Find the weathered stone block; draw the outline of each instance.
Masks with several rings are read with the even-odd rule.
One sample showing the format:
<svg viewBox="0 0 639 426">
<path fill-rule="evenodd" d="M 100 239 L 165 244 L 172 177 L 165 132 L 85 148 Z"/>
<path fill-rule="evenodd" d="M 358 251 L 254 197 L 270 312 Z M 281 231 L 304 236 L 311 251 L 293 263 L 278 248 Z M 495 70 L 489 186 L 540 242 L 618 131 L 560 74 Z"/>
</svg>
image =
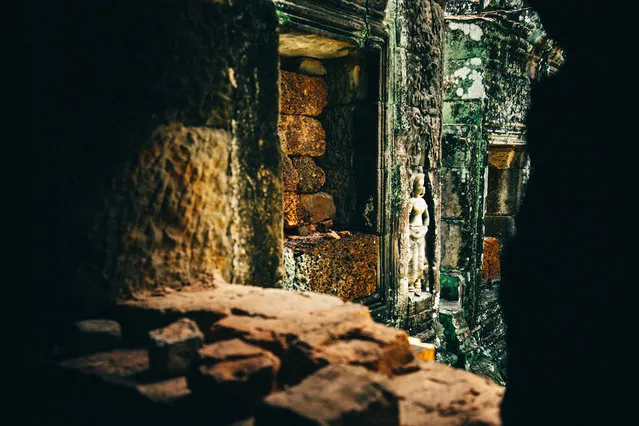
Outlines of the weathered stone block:
<svg viewBox="0 0 639 426">
<path fill-rule="evenodd" d="M 471 187 L 469 180 L 469 171 L 462 169 L 450 169 L 442 172 L 441 180 L 442 190 L 442 217 L 451 219 L 462 218 L 466 218 L 470 217 L 474 202 L 473 198 L 474 192 Z"/>
<path fill-rule="evenodd" d="M 337 240 L 322 238 L 321 236 L 289 241 L 285 242 L 285 252 L 289 252 L 289 262 L 285 264 L 285 275 L 284 284 L 285 288 L 331 294 L 338 296 L 343 300 L 355 300 L 372 294 L 377 289 L 377 266 L 379 259 L 379 242 L 377 236 L 368 234 L 354 233 Z"/>
<path fill-rule="evenodd" d="M 313 118 L 296 115 L 281 115 L 279 120 L 278 129 L 283 153 L 290 155 L 306 155 L 316 157 L 324 155 L 326 148 L 326 134 L 321 122 Z"/>
<path fill-rule="evenodd" d="M 326 182 L 326 175 L 323 169 L 317 166 L 313 159 L 307 156 L 300 157 L 292 157 L 292 163 L 299 177 L 299 180 L 297 188 L 297 193 L 306 194 L 319 192 Z"/>
<path fill-rule="evenodd" d="M 312 194 L 300 194 L 300 204 L 303 210 L 303 219 L 309 217 L 311 223 L 315 224 L 325 220 L 332 219 L 335 217 L 336 209 L 332 196 L 323 192 Z"/>
<path fill-rule="evenodd" d="M 490 283 L 500 279 L 501 270 L 500 269 L 500 243 L 498 239 L 493 237 L 485 237 L 483 244 L 482 278 L 482 283 Z"/>
<path fill-rule="evenodd" d="M 301 204 L 299 194 L 291 192 L 285 192 L 283 198 L 284 202 L 284 206 L 283 210 L 284 214 L 284 227 L 287 229 L 296 227 L 300 225 L 308 224 L 310 221 L 310 216 L 308 212 L 304 210 Z"/>
<path fill-rule="evenodd" d="M 256 412 L 255 426 L 291 424 L 332 426 L 343 425 L 399 425 L 399 411 L 397 398 L 391 390 L 388 380 L 382 376 L 360 367 L 333 365 L 319 371 L 303 381 L 298 385 L 287 390 L 269 395 L 264 401 L 264 405 Z"/>
<path fill-rule="evenodd" d="M 324 76 L 327 74 L 327 70 L 323 62 L 317 59 L 311 58 L 304 58 L 299 61 L 298 70 L 300 73 L 313 76 Z"/>
<path fill-rule="evenodd" d="M 393 378 L 391 382 L 395 393 L 400 399 L 400 424 L 407 426 L 427 425 L 431 426 L 466 425 L 489 426 L 501 426 L 500 405 L 504 392 L 504 388 L 493 383 L 489 380 L 459 369 L 452 368 L 438 363 L 428 362 L 420 362 L 418 371 Z"/>
<path fill-rule="evenodd" d="M 280 113 L 285 114 L 290 114 L 312 116 L 318 116 L 326 106 L 328 101 L 328 87 L 324 79 L 320 77 L 313 77 L 281 70 L 281 77 Z"/>
<path fill-rule="evenodd" d="M 346 170 L 326 170 L 326 184 L 322 190 L 332 196 L 336 207 L 336 211 L 334 221 L 340 226 L 345 227 L 349 227 L 354 221 L 356 210 L 356 205 L 357 195 L 353 172 Z"/>
<path fill-rule="evenodd" d="M 279 54 L 285 57 L 307 57 L 320 59 L 339 58 L 344 57 L 350 54 L 355 50 L 355 46 L 349 43 L 316 34 L 310 34 L 305 32 L 289 31 L 279 33 Z"/>
<path fill-rule="evenodd" d="M 367 307 L 356 304 L 344 304 L 326 309 L 320 308 L 304 315 L 268 318 L 253 316 L 231 315 L 217 322 L 210 330 L 208 337 L 211 341 L 237 338 L 270 351 L 283 361 L 277 381 L 280 385 L 295 384 L 322 367 L 331 364 L 343 364 L 360 365 L 374 371 L 389 375 L 395 370 L 413 359 L 406 332 L 386 327 L 373 321 Z M 278 303 L 273 303 L 272 310 L 278 309 Z"/>
<path fill-rule="evenodd" d="M 235 418 L 245 418 L 251 415 L 256 404 L 275 388 L 276 377 L 280 366 L 280 360 L 271 353 L 267 351 L 236 339 L 209 344 L 197 351 L 197 358 L 187 376 L 187 383 L 194 396 L 208 404 L 212 413 L 222 414 L 233 410 Z"/>
<path fill-rule="evenodd" d="M 153 330 L 149 333 L 150 343 L 148 350 L 151 369 L 160 374 L 166 376 L 176 376 L 186 373 L 197 351 L 203 344 L 204 336 L 195 322 L 187 318 L 183 318 L 172 324 L 160 329 Z"/>
<path fill-rule="evenodd" d="M 469 262 L 466 246 L 469 242 L 464 239 L 465 234 L 461 223 L 443 221 L 441 228 L 442 232 L 441 236 L 442 258 L 442 267 L 455 268 L 462 268 Z"/>
<path fill-rule="evenodd" d="M 132 345 L 148 345 L 148 331 L 168 325 L 184 317 L 193 319 L 204 333 L 216 322 L 225 317 L 232 314 L 263 317 L 264 318 L 287 317 L 305 315 L 314 310 L 343 305 L 341 300 L 332 296 L 313 293 L 300 293 L 277 289 L 267 289 L 244 285 L 231 285 L 220 282 L 217 288 L 195 291 L 184 291 L 158 296 L 140 295 L 134 300 L 121 301 L 116 305 L 115 315 L 121 325 L 125 341 Z"/>
<path fill-rule="evenodd" d="M 486 199 L 486 212 L 490 215 L 514 215 L 517 213 L 523 193 L 523 170 L 516 168 L 508 168 L 502 169 L 494 167 L 490 165 L 488 175 L 488 185 Z"/>
<path fill-rule="evenodd" d="M 510 146 L 504 147 L 491 145 L 489 148 L 488 155 L 488 164 L 493 167 L 501 170 L 511 168 L 518 168 L 520 169 L 524 167 L 526 162 L 526 151 L 521 147 L 514 147 Z"/>
<path fill-rule="evenodd" d="M 323 114 L 322 121 L 326 134 L 326 149 L 324 155 L 318 159 L 318 164 L 325 169 L 342 170 L 351 170 L 354 162 L 354 132 L 355 106 L 350 105 L 336 107 L 332 106 Z"/>
<path fill-rule="evenodd" d="M 68 342 L 68 351 L 73 354 L 84 354 L 109 350 L 120 346 L 122 342 L 121 328 L 119 324 L 115 321 L 103 319 L 89 319 L 73 323 L 69 331 Z"/>
<path fill-rule="evenodd" d="M 291 160 L 287 155 L 283 155 L 282 174 L 283 191 L 288 192 L 296 192 L 299 182 L 299 176 Z M 288 200 L 284 200 L 285 206 Z M 285 217 L 286 215 L 286 208 L 285 210 Z"/>
</svg>

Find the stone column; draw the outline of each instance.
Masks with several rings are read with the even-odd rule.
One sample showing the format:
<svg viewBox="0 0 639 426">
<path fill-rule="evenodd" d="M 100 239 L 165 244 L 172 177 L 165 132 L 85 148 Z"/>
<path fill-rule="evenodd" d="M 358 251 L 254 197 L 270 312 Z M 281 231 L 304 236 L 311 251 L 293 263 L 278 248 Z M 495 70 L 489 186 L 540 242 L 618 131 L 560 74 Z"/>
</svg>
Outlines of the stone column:
<svg viewBox="0 0 639 426">
<path fill-rule="evenodd" d="M 35 151 L 38 155 L 34 209 L 38 268 L 36 300 L 57 306 L 52 311 L 95 313 L 116 298 L 141 289 L 213 284 L 216 275 L 233 282 L 275 286 L 281 276 L 282 224 L 281 151 L 277 134 L 278 70 L 276 15 L 271 1 L 242 0 L 215 2 L 166 0 L 158 2 L 139 0 L 103 4 L 69 1 L 68 9 L 43 11 L 33 56 L 47 68 L 36 69 L 33 86 L 40 89 L 34 126 Z"/>
</svg>

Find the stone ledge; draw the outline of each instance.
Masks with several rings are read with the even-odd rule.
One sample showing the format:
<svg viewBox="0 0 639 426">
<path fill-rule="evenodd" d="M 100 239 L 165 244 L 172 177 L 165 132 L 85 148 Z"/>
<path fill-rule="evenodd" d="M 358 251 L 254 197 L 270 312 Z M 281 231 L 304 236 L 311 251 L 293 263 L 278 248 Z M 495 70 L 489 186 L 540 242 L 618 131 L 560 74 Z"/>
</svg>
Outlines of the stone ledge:
<svg viewBox="0 0 639 426">
<path fill-rule="evenodd" d="M 285 250 L 291 254 L 292 263 L 286 265 L 286 285 L 294 288 L 335 295 L 344 300 L 356 300 L 374 293 L 377 288 L 377 270 L 379 243 L 378 237 L 372 234 L 352 233 L 351 235 L 338 239 L 329 239 L 323 234 L 285 241 Z"/>
</svg>

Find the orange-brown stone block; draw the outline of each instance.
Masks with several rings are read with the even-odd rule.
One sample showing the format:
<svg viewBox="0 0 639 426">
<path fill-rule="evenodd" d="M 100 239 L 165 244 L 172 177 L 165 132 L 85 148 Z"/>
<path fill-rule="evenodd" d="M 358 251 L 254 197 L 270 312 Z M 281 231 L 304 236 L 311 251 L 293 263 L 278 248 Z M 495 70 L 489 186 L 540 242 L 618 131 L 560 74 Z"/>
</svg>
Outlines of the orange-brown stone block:
<svg viewBox="0 0 639 426">
<path fill-rule="evenodd" d="M 300 197 L 298 194 L 291 192 L 284 192 L 284 204 L 283 208 L 284 218 L 284 228 L 293 228 L 305 223 L 308 223 L 308 218 L 304 221 L 303 213 L 300 202 Z"/>
<path fill-rule="evenodd" d="M 511 168 L 520 168 L 524 167 L 525 157 L 523 150 L 521 149 L 510 147 L 500 147 L 490 146 L 488 154 L 488 161 L 489 165 L 501 170 Z"/>
<path fill-rule="evenodd" d="M 284 155 L 283 157 L 282 174 L 283 191 L 288 192 L 293 192 L 297 191 L 298 186 L 299 182 L 299 177 L 297 171 L 293 165 L 292 161 L 288 156 Z"/>
<path fill-rule="evenodd" d="M 326 134 L 321 122 L 316 119 L 310 117 L 290 115 L 281 115 L 278 126 L 283 153 L 290 155 L 305 155 L 315 157 L 324 155 L 326 148 Z"/>
<path fill-rule="evenodd" d="M 320 77 L 313 77 L 281 70 L 281 83 L 280 112 L 284 114 L 291 114 L 311 116 L 316 116 L 320 114 L 326 106 L 328 101 L 328 86 L 324 79 Z"/>
<path fill-rule="evenodd" d="M 309 218 L 310 222 L 314 224 L 330 219 L 334 219 L 336 211 L 336 208 L 332 196 L 323 192 L 312 194 L 300 194 L 300 204 L 302 208 L 302 213 L 303 219 Z"/>
<path fill-rule="evenodd" d="M 497 238 L 489 237 L 485 237 L 483 247 L 482 278 L 482 283 L 489 283 L 499 279 L 500 277 L 500 243 Z"/>
<path fill-rule="evenodd" d="M 352 235 L 337 239 L 329 239 L 319 235 L 292 240 L 285 242 L 285 250 L 290 250 L 294 263 L 294 276 L 289 283 L 291 287 L 335 295 L 344 300 L 355 300 L 372 294 L 377 287 L 378 237 L 370 234 L 354 233 Z"/>
<path fill-rule="evenodd" d="M 307 156 L 295 157 L 291 160 L 293 165 L 299 178 L 297 189 L 297 192 L 302 194 L 315 193 L 319 191 L 324 185 L 326 181 L 326 175 L 323 169 L 317 166 L 313 159 Z"/>
</svg>

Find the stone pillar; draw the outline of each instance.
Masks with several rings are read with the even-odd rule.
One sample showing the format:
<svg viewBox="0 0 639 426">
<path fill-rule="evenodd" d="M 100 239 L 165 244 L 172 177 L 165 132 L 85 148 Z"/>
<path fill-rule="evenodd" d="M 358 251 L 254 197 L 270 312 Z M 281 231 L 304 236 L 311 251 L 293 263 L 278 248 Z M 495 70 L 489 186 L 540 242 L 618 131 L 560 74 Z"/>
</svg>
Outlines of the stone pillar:
<svg viewBox="0 0 639 426">
<path fill-rule="evenodd" d="M 390 107 L 395 113 L 391 121 L 394 131 L 392 147 L 386 155 L 390 155 L 391 186 L 390 201 L 391 210 L 400 213 L 392 218 L 397 276 L 396 277 L 397 316 L 400 322 L 414 334 L 419 333 L 423 339 L 433 338 L 433 317 L 439 295 L 441 192 L 438 170 L 440 166 L 443 58 L 443 10 L 437 2 L 430 0 L 400 1 L 391 3 L 388 10 L 389 16 L 395 16 L 396 29 L 391 35 L 391 95 L 389 99 Z M 423 198 L 426 202 L 430 221 L 425 238 L 427 264 L 422 285 L 417 292 L 408 292 L 411 258 L 409 225 L 412 193 L 414 180 L 421 172 L 424 176 L 426 190 Z"/>
<path fill-rule="evenodd" d="M 37 156 L 34 201 L 34 247 L 38 247 L 35 301 L 40 308 L 51 303 L 58 313 L 98 312 L 115 298 L 142 289 L 213 284 L 216 275 L 232 282 L 274 286 L 281 279 L 282 221 L 281 152 L 277 132 L 278 78 L 276 15 L 271 1 L 240 0 L 215 2 L 166 0 L 160 1 L 135 0 L 104 4 L 69 1 L 63 10 L 47 5 L 34 20 L 34 60 L 44 66 L 35 68 L 34 85 L 41 93 L 34 106 L 34 150 Z"/>
</svg>

